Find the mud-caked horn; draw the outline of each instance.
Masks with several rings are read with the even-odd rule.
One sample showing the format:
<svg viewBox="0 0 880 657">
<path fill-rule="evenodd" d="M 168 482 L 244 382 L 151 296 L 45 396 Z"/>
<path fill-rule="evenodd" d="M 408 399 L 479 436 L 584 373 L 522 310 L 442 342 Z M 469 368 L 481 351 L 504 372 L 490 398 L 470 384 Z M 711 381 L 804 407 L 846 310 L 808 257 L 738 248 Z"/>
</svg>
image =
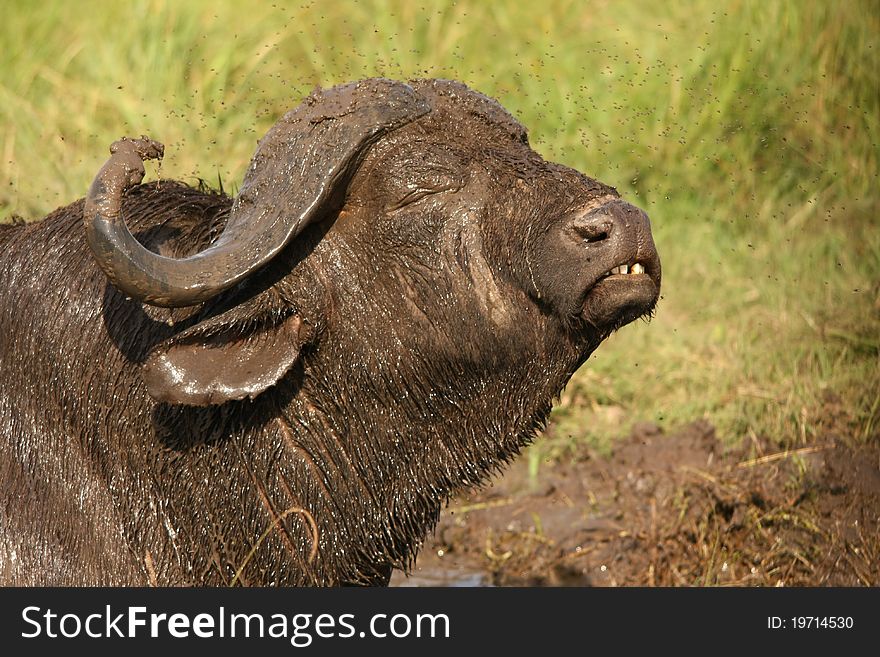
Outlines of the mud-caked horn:
<svg viewBox="0 0 880 657">
<path fill-rule="evenodd" d="M 128 230 L 121 212 L 123 193 L 144 178 L 143 160 L 163 157 L 163 146 L 147 137 L 120 140 L 111 145 L 111 156 L 92 182 L 84 206 L 84 220 L 88 244 L 101 268 L 116 287 L 130 297 L 153 305 L 175 307 L 194 305 L 220 294 L 268 263 L 309 224 L 321 219 L 329 201 L 343 191 L 370 145 L 386 133 L 429 113 L 429 104 L 408 85 L 391 80 L 373 79 L 313 92 L 301 105 L 286 114 L 261 140 L 231 210 L 226 227 L 214 243 L 202 252 L 180 259 L 165 257 L 143 247 Z"/>
</svg>

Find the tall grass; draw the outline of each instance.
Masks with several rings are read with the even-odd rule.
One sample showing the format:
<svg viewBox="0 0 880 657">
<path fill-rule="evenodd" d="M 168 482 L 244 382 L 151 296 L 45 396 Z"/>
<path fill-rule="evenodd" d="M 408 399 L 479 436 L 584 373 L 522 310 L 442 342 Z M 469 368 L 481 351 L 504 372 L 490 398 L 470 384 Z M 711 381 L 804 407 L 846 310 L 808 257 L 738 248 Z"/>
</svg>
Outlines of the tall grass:
<svg viewBox="0 0 880 657">
<path fill-rule="evenodd" d="M 859 440 L 877 435 L 880 415 L 880 232 L 877 188 L 880 135 L 880 11 L 876 2 L 808 3 L 757 1 L 667 3 L 554 0 L 546 3 L 456 2 L 239 3 L 140 1 L 126 3 L 6 2 L 0 36 L 0 218 L 18 214 L 32 220 L 82 195 L 113 138 L 146 133 L 167 144 L 162 176 L 203 180 L 235 190 L 260 135 L 311 88 L 368 76 L 457 78 L 497 98 L 529 127 L 533 145 L 546 155 L 597 176 L 649 210 L 664 265 L 663 299 L 652 324 L 626 327 L 603 346 L 573 380 L 558 406 L 545 450 L 557 451 L 586 438 L 602 444 L 640 418 L 670 426 L 698 417 L 708 417 L 728 440 L 765 434 L 788 446 L 833 428 Z"/>
</svg>

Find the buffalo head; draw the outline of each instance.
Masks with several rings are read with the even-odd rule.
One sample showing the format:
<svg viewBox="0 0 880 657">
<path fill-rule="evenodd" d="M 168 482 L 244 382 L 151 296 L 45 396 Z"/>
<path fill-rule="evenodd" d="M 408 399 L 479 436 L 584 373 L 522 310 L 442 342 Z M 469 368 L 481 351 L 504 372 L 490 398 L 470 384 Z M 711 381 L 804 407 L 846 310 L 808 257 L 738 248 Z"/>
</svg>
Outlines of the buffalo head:
<svg viewBox="0 0 880 657">
<path fill-rule="evenodd" d="M 511 387 L 538 373 L 515 367 L 521 360 L 546 362 L 549 353 L 558 372 L 546 375 L 558 389 L 609 332 L 651 311 L 660 293 L 660 264 L 645 213 L 620 198 L 615 190 L 572 169 L 545 161 L 529 147 L 525 129 L 494 101 L 456 82 L 432 80 L 407 84 L 377 79 L 317 91 L 281 119 L 261 141 L 222 232 L 207 248 L 186 258 L 169 258 L 147 250 L 128 232 L 120 209 L 123 192 L 143 178 L 142 160 L 162 156 L 162 146 L 147 139 L 119 141 L 89 190 L 84 215 L 88 241 L 100 266 L 120 291 L 147 304 L 174 307 L 201 305 L 200 319 L 154 349 L 142 368 L 149 394 L 161 401 L 193 405 L 216 404 L 258 395 L 284 377 L 298 363 L 366 371 L 361 385 L 384 387 L 387 394 L 434 396 L 431 371 L 500 373 Z M 419 369 L 415 380 L 399 373 Z"/>
</svg>

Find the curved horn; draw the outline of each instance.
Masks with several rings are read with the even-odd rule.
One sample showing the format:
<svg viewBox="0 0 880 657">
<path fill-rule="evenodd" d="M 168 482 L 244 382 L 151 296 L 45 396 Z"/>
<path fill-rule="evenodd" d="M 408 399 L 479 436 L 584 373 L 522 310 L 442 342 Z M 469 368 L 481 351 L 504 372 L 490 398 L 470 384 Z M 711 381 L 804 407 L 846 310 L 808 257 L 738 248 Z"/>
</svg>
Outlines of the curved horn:
<svg viewBox="0 0 880 657">
<path fill-rule="evenodd" d="M 143 160 L 163 157 L 163 145 L 146 138 L 116 141 L 111 148 L 112 156 L 95 177 L 85 201 L 84 216 L 87 240 L 101 268 L 116 287 L 129 296 L 152 305 L 174 307 L 194 305 L 225 291 L 271 260 L 310 223 L 320 218 L 328 200 L 346 186 L 369 146 L 386 133 L 429 113 L 430 105 L 407 85 L 392 80 L 374 79 L 313 92 L 300 106 L 286 114 L 260 141 L 222 234 L 208 249 L 182 259 L 164 257 L 146 249 L 131 235 L 121 215 L 122 192 L 144 179 Z"/>
</svg>

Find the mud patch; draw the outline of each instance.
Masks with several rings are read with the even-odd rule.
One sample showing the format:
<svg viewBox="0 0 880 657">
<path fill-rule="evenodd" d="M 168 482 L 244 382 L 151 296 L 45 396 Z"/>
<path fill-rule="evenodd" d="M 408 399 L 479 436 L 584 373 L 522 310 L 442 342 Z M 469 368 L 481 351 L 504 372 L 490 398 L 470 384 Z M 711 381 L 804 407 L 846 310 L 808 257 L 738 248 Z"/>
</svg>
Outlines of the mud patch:
<svg viewBox="0 0 880 657">
<path fill-rule="evenodd" d="M 411 577 L 395 572 L 391 585 L 609 586 L 780 585 L 880 586 L 880 445 L 875 441 L 855 446 L 832 434 L 794 451 L 774 452 L 759 440 L 739 450 L 725 450 L 709 423 L 696 422 L 669 436 L 653 425 L 637 425 L 607 459 L 585 450 L 569 462 L 542 467 L 537 477 L 530 477 L 525 459 L 520 459 L 506 475 L 485 491 L 455 501 L 443 515 L 435 534 L 426 543 Z"/>
</svg>

